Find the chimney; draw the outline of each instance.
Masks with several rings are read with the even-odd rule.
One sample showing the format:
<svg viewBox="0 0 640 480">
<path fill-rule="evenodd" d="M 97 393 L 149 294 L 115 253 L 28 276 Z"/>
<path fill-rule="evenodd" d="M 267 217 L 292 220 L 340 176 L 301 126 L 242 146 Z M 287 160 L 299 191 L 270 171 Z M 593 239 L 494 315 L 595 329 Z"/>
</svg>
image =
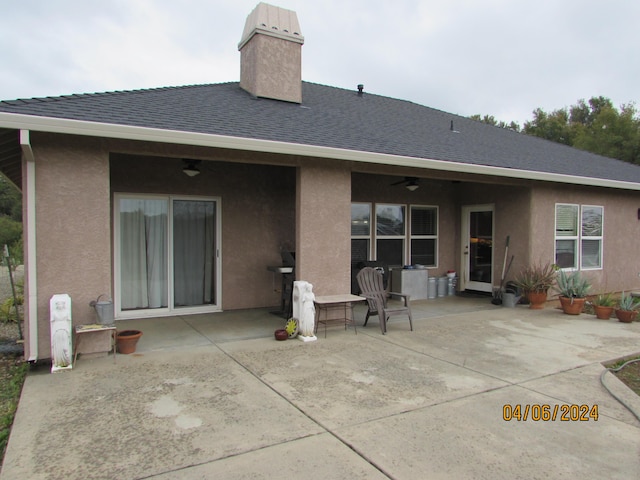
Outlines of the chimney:
<svg viewBox="0 0 640 480">
<path fill-rule="evenodd" d="M 301 48 L 304 41 L 295 12 L 260 2 L 247 18 L 241 41 L 238 46 L 241 56 L 241 64 L 240 87 L 255 96 L 297 103 L 302 103 Z"/>
</svg>

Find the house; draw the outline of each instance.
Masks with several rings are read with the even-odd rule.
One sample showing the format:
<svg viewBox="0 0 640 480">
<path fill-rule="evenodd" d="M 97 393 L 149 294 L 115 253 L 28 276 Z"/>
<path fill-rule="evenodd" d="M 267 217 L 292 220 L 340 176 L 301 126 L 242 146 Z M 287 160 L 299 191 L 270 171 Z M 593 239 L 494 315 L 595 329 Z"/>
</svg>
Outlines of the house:
<svg viewBox="0 0 640 480">
<path fill-rule="evenodd" d="M 240 44 L 241 82 L 6 101 L 0 103 L 0 170 L 24 192 L 26 355 L 30 361 L 49 358 L 49 298 L 62 292 L 71 295 L 74 323 L 96 321 L 89 303 L 103 293 L 113 297 L 116 318 L 157 317 L 278 305 L 278 275 L 267 267 L 281 264 L 283 251 L 295 252 L 295 277 L 312 282 L 316 296 L 350 292 L 353 266 L 370 259 L 392 266 L 423 264 L 431 277 L 452 270 L 459 272 L 458 290 L 489 291 L 499 283 L 505 259 L 505 238 L 510 237 L 509 257 L 514 257 L 511 273 L 531 262 L 552 261 L 565 268 L 583 270 L 594 285 L 594 292 L 638 288 L 640 281 L 640 167 L 404 101 L 368 93 L 362 86 L 349 90 L 301 81 L 301 49 L 304 41 L 295 12 L 260 3 L 248 17 Z"/>
</svg>

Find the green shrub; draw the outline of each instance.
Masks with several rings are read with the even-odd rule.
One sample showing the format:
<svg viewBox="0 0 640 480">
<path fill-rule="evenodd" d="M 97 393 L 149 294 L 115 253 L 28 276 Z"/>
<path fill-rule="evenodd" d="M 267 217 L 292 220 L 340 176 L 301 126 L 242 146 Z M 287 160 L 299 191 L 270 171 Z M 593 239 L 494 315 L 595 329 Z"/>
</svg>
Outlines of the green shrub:
<svg viewBox="0 0 640 480">
<path fill-rule="evenodd" d="M 14 297 L 10 297 L 0 304 L 0 321 L 9 322 L 16 322 L 17 318 Z M 18 295 L 17 298 L 17 304 L 22 306 L 23 302 L 23 297 Z"/>
<path fill-rule="evenodd" d="M 4 247 L 5 244 L 10 246 L 14 244 L 21 239 L 22 235 L 22 223 L 14 220 L 4 215 L 0 215 L 0 249 Z"/>
</svg>

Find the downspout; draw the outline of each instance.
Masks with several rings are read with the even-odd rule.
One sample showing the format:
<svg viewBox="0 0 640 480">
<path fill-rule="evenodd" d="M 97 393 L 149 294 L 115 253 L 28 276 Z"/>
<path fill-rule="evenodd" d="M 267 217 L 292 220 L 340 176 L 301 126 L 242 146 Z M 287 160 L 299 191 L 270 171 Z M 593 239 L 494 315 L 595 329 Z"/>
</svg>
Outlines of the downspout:
<svg viewBox="0 0 640 480">
<path fill-rule="evenodd" d="M 38 357 L 37 285 L 36 266 L 36 213 L 35 200 L 36 196 L 35 191 L 35 159 L 30 141 L 30 130 L 20 130 L 20 144 L 22 149 L 23 157 L 26 161 L 26 173 L 27 207 L 26 221 L 27 225 L 27 249 L 26 253 L 28 300 L 28 336 L 27 340 L 28 344 L 29 362 L 36 362 Z"/>
</svg>

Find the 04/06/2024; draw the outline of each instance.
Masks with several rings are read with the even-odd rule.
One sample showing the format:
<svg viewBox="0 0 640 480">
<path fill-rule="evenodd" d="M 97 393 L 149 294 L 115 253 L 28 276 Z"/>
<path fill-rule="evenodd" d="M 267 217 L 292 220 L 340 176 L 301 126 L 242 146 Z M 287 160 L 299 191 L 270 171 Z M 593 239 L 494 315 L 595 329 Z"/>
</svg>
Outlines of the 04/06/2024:
<svg viewBox="0 0 640 480">
<path fill-rule="evenodd" d="M 589 421 L 598 421 L 598 405 L 576 404 L 557 404 L 553 405 L 547 404 L 505 404 L 503 407 L 503 421 L 509 421 L 513 420 L 520 421 Z"/>
</svg>

